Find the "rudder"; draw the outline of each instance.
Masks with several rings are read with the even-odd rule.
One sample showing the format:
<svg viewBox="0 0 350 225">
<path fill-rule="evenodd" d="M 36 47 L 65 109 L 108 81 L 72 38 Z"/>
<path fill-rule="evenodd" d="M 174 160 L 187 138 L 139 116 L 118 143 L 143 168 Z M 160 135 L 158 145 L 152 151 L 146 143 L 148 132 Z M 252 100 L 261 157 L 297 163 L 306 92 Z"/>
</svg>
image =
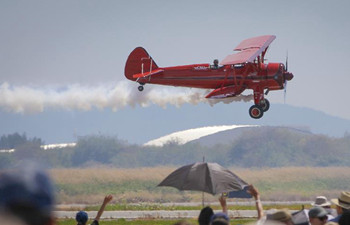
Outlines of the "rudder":
<svg viewBox="0 0 350 225">
<path fill-rule="evenodd" d="M 130 54 L 126 62 L 125 69 L 124 74 L 125 72 L 125 77 L 130 80 L 136 81 L 136 78 L 133 78 L 133 75 L 136 74 L 147 72 L 157 69 L 158 67 L 157 65 L 152 58 L 143 47 L 136 47 Z"/>
</svg>

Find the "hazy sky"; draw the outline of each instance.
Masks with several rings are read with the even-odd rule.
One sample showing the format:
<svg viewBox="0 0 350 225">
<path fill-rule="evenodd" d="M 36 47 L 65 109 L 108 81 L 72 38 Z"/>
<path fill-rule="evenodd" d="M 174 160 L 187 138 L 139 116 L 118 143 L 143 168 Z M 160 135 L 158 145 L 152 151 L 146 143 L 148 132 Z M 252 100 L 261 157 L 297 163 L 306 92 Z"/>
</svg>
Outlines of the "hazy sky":
<svg viewBox="0 0 350 225">
<path fill-rule="evenodd" d="M 349 91 L 350 75 L 350 16 L 349 12 L 350 4 L 349 0 L 337 1 L 268 1 L 202 1 L 132 1 L 99 1 L 85 0 L 71 1 L 1 0 L 0 5 L 0 100 L 6 98 L 5 92 L 21 87 L 24 94 L 28 91 L 56 88 L 61 91 L 68 85 L 74 85 L 85 88 L 83 94 L 90 88 L 108 86 L 125 80 L 124 73 L 125 62 L 130 52 L 137 46 L 145 47 L 159 66 L 169 66 L 198 63 L 211 63 L 214 58 L 223 59 L 226 55 L 231 54 L 234 47 L 244 39 L 261 35 L 272 34 L 277 36 L 266 55 L 269 62 L 285 62 L 287 50 L 289 57 L 289 71 L 293 72 L 295 78 L 288 83 L 287 104 L 311 108 L 344 118 L 350 119 L 350 105 L 347 99 Z M 267 96 L 271 103 L 283 103 L 283 91 L 274 91 Z M 137 91 L 137 84 L 130 83 L 133 91 Z"/>
</svg>

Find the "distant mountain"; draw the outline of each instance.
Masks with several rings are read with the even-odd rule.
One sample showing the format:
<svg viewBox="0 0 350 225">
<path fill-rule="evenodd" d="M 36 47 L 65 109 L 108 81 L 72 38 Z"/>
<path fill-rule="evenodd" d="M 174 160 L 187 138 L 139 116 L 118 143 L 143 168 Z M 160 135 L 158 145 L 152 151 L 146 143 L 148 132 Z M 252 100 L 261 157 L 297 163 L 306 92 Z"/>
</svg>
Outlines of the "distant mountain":
<svg viewBox="0 0 350 225">
<path fill-rule="evenodd" d="M 185 104 L 180 107 L 169 106 L 165 109 L 158 106 L 142 107 L 138 106 L 126 108 L 116 112 L 110 110 L 72 111 L 47 111 L 37 114 L 28 115 L 0 112 L 0 136 L 16 132 L 25 133 L 29 137 L 37 137 L 42 139 L 46 144 L 57 143 L 65 143 L 76 142 L 78 137 L 87 135 L 100 134 L 111 136 L 116 136 L 131 143 L 142 144 L 155 139 L 178 131 L 202 127 L 235 124 L 270 126 L 304 127 L 313 133 L 318 134 L 322 134 L 334 137 L 343 137 L 346 132 L 350 133 L 350 120 L 340 118 L 328 115 L 322 112 L 310 109 L 291 106 L 283 104 L 271 104 L 270 110 L 259 120 L 251 119 L 247 113 L 251 103 L 236 102 L 229 104 L 219 103 L 213 106 L 203 103 L 196 105 Z"/>
<path fill-rule="evenodd" d="M 226 131 L 238 130 L 242 129 L 246 127 L 254 127 L 256 126 L 248 125 L 232 125 L 228 126 L 213 126 L 205 127 L 190 129 L 182 131 L 175 132 L 159 138 L 149 141 L 143 145 L 146 146 L 158 146 L 160 147 L 170 142 L 175 142 L 178 144 L 185 144 L 189 142 L 194 142 L 200 139 L 206 139 L 211 136 L 213 136 L 218 133 L 223 133 Z"/>
<path fill-rule="evenodd" d="M 236 129 L 232 129 L 219 132 L 199 138 L 188 143 L 198 143 L 204 146 L 211 147 L 218 144 L 231 144 L 241 137 L 241 135 L 245 133 L 246 132 L 251 131 L 253 132 L 258 129 L 275 128 L 282 128 L 291 131 L 292 133 L 296 133 L 306 135 L 314 135 L 308 130 L 304 130 L 304 128 L 283 127 L 275 126 L 259 126 L 255 127 L 241 127 Z"/>
<path fill-rule="evenodd" d="M 147 142 L 143 146 L 156 146 L 161 147 L 170 142 L 173 142 L 181 145 L 189 143 L 198 143 L 203 146 L 212 147 L 218 144 L 232 144 L 235 140 L 239 139 L 242 134 L 247 131 L 253 131 L 259 129 L 259 130 L 269 128 L 282 128 L 290 131 L 293 133 L 312 135 L 310 131 L 304 128 L 285 127 L 273 126 L 263 126 L 241 125 L 228 125 L 226 126 L 216 126 L 197 128 L 191 129 L 175 132 L 153 140 Z"/>
</svg>

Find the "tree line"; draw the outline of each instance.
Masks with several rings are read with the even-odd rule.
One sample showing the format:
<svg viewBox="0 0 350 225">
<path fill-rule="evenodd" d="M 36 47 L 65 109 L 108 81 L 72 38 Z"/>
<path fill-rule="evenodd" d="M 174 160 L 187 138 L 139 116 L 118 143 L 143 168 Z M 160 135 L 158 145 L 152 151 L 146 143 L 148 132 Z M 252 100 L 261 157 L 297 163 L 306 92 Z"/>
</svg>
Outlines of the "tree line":
<svg viewBox="0 0 350 225">
<path fill-rule="evenodd" d="M 39 147 L 44 143 L 40 138 L 27 138 L 25 134 L 17 134 L 3 135 L 0 139 L 0 149 L 17 149 L 13 152 L 0 152 L 0 168 L 10 168 L 29 160 L 37 162 L 47 168 L 107 166 L 129 168 L 133 167 L 178 166 L 202 161 L 204 156 L 207 162 L 216 162 L 227 167 L 240 167 L 245 168 L 258 167 L 311 166 L 323 167 L 332 166 L 350 166 L 350 135 L 345 134 L 343 138 L 335 138 L 322 135 L 294 132 L 290 129 L 271 127 L 263 127 L 246 131 L 231 143 L 219 144 L 210 147 L 195 143 L 180 145 L 173 141 L 169 142 L 162 147 L 154 147 L 130 144 L 126 141 L 114 137 L 99 135 L 92 135 L 78 138 L 76 146 L 46 150 Z"/>
</svg>

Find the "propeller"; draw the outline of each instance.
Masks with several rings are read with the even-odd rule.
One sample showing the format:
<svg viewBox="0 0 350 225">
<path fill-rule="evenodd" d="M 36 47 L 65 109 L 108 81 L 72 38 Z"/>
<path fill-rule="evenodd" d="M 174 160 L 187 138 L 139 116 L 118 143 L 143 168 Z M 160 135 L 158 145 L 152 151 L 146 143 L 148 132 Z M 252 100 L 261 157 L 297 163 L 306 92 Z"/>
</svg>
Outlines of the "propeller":
<svg viewBox="0 0 350 225">
<path fill-rule="evenodd" d="M 287 81 L 285 81 L 284 86 L 284 105 L 286 103 L 286 99 L 287 85 Z"/>
<path fill-rule="evenodd" d="M 286 70 L 288 73 L 288 51 L 287 49 L 286 56 Z"/>
<path fill-rule="evenodd" d="M 286 103 L 286 99 L 287 85 L 287 80 L 285 76 L 284 79 L 284 104 Z M 285 68 L 286 66 L 285 71 L 284 73 L 286 73 L 284 74 L 288 73 L 288 49 L 286 55 L 286 59 Z"/>
</svg>

